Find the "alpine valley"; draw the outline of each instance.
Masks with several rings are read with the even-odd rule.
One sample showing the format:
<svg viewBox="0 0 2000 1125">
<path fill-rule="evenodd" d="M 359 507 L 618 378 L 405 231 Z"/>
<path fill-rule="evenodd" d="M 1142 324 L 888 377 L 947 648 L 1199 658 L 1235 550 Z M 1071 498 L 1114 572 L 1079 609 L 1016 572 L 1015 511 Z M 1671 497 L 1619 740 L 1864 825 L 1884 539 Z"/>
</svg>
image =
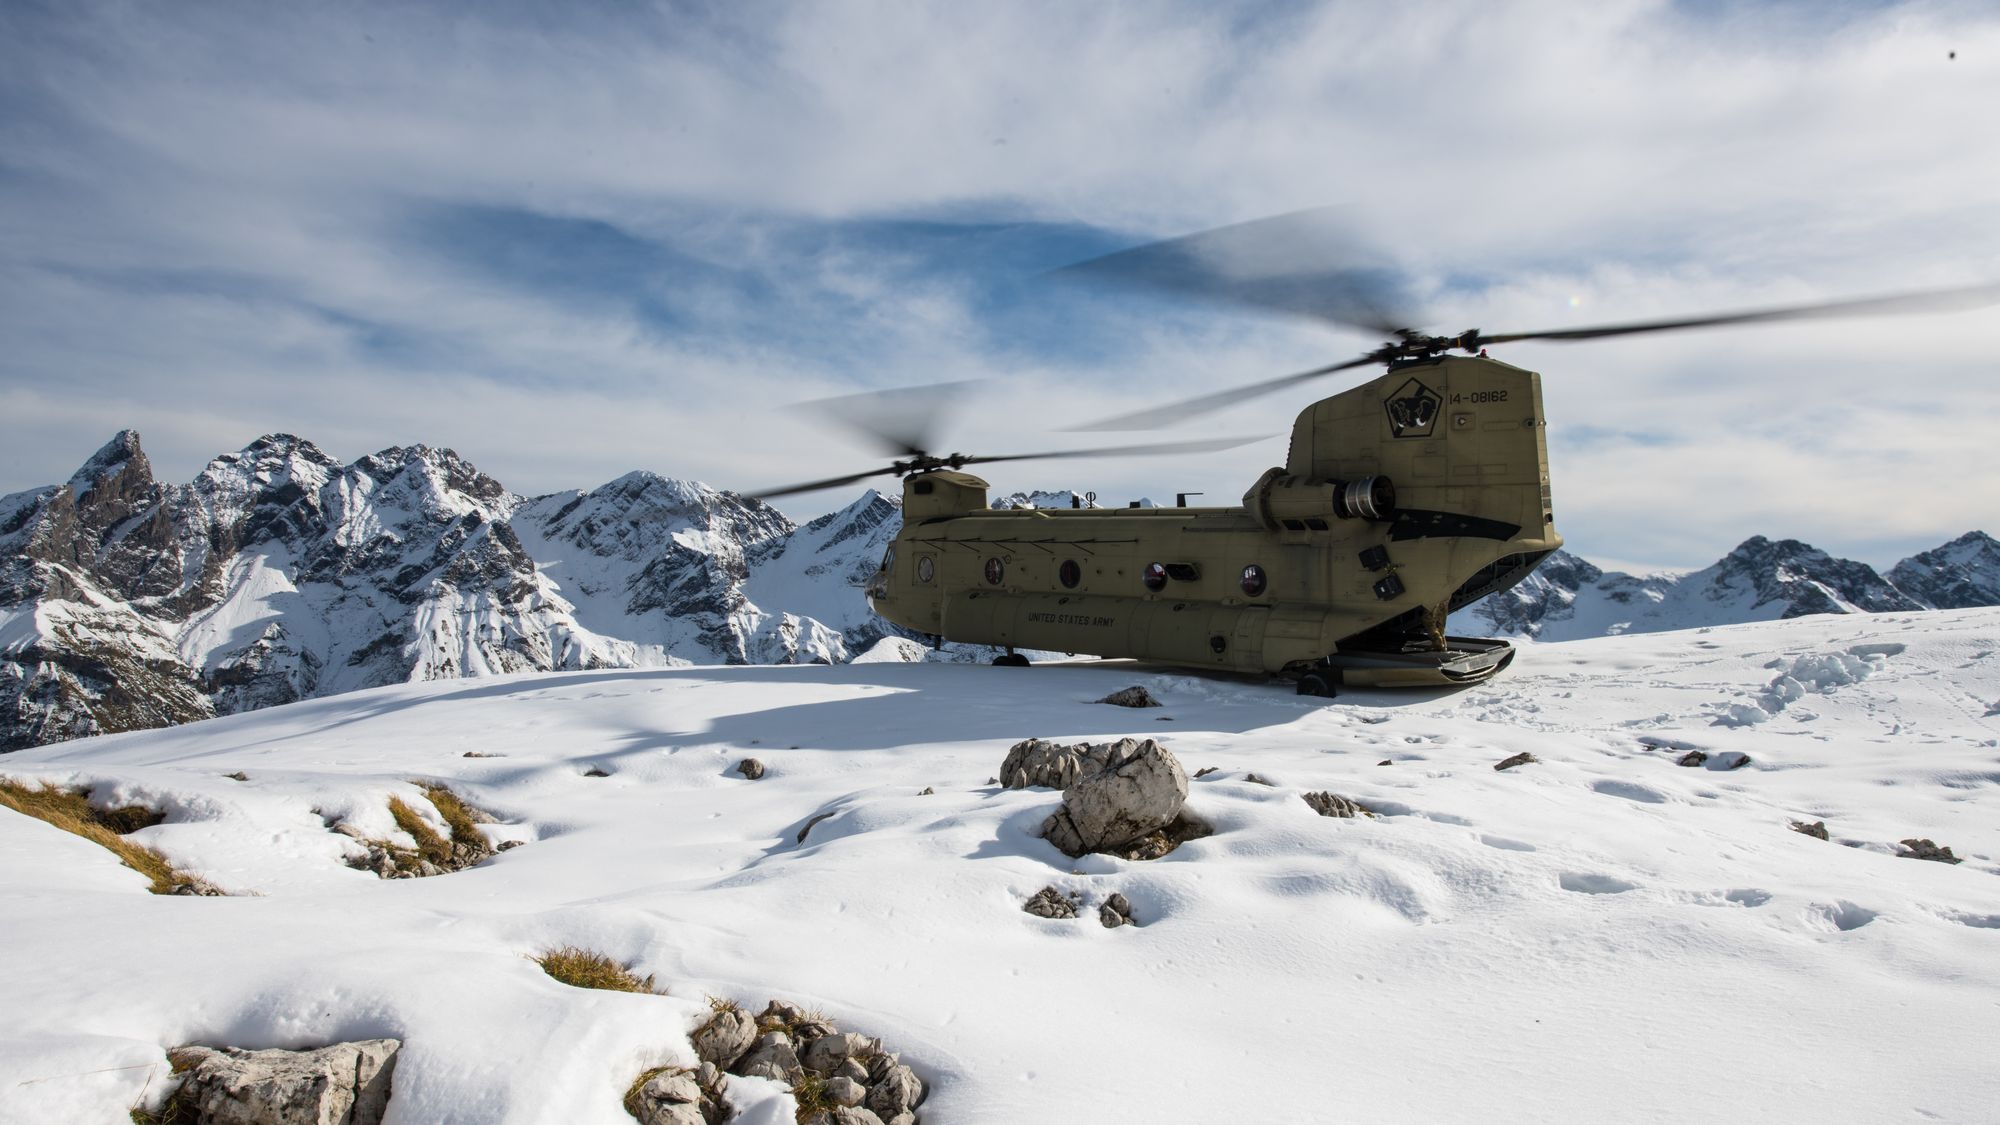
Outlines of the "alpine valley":
<svg viewBox="0 0 2000 1125">
<path fill-rule="evenodd" d="M 516 672 L 725 664 L 847 663 L 898 630 L 872 615 L 858 589 L 900 527 L 899 501 L 872 488 L 841 509 L 800 525 L 757 499 L 639 471 L 594 489 L 524 498 L 447 449 L 398 446 L 343 464 L 303 438 L 273 434 L 215 459 L 186 486 L 156 482 L 136 432 L 127 429 L 98 451 L 66 483 L 0 497 L 0 750 L 155 727 L 390 684 Z M 1455 614 L 1453 630 L 1556 640 L 1834 613 L 2000 605 L 2000 542 L 1975 532 L 1900 562 L 1885 575 L 1794 541 L 1751 538 L 1708 569 L 1682 576 L 1615 574 L 1561 551 L 1522 584 Z M 1065 492 L 1004 497 L 995 506 L 1071 504 Z M 914 659 L 919 646 L 898 643 L 895 656 Z"/>
</svg>

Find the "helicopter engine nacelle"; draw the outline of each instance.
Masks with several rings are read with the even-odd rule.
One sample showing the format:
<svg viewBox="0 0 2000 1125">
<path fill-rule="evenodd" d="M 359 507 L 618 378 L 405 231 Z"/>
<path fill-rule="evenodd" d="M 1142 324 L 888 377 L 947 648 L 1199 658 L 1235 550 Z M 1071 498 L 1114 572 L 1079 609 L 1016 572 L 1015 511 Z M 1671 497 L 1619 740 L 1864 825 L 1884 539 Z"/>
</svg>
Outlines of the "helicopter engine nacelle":
<svg viewBox="0 0 2000 1125">
<path fill-rule="evenodd" d="M 1373 475 L 1351 480 L 1317 480 L 1289 474 L 1282 468 L 1272 468 L 1245 494 L 1244 505 L 1268 530 L 1327 531 L 1329 519 L 1383 521 L 1393 518 L 1396 490 L 1386 476 Z"/>
</svg>

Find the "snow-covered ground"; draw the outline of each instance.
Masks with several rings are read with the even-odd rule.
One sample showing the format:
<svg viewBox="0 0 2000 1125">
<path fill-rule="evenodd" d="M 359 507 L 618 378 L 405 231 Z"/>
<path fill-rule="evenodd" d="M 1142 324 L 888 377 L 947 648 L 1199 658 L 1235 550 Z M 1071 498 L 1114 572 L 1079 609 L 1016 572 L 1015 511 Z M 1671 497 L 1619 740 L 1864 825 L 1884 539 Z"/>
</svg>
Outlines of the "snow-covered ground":
<svg viewBox="0 0 2000 1125">
<path fill-rule="evenodd" d="M 796 1000 L 897 1048 L 933 1087 L 927 1122 L 1682 1121 L 1996 1121 L 2000 1100 L 2000 609 L 1804 618 L 1527 647 L 1501 680 L 1457 693 L 1354 693 L 1328 703 L 1273 685 L 1116 662 L 1009 669 L 929 663 L 683 668 L 526 675 L 376 689 L 167 729 L 49 746 L 0 757 L 0 775 L 95 786 L 99 800 L 154 802 L 172 815 L 136 837 L 242 898 L 161 898 L 95 845 L 0 811 L 0 938 L 9 968 L 0 1006 L 0 1120 L 112 1122 L 165 1077 L 164 1048 L 190 1042 L 286 1047 L 384 1035 L 403 1039 L 391 1121 L 629 1123 L 618 1099 L 642 1067 L 692 1059 L 684 1036 L 717 997 Z M 1193 774 L 1189 806 L 1217 830 L 1154 862 L 1066 858 L 1032 834 L 1059 795 L 990 785 L 1008 745 L 1027 736 L 1096 740 L 1130 734 L 1161 737 Z M 411 781 L 442 781 L 502 819 L 493 838 L 529 841 L 461 874 L 389 883 L 344 866 L 334 818 L 388 835 L 390 794 L 424 806 Z M 597 948 L 660 978 L 666 997 L 580 991 L 549 980 L 527 956 L 562 943 Z M 1047 883 L 1083 896 L 1086 918 L 1059 922 L 1023 914 L 1020 903 Z M 1323 788 L 1361 800 L 1379 819 L 1320 819 L 1299 796 Z M 1140 928 L 1102 929 L 1093 908 L 1115 890 L 1132 901 Z M 1138 712 L 1088 702 L 1138 682 L 1167 704 Z M 1952 846 L 1960 866 L 1896 857 L 1908 836 Z M 1790 821 L 1824 819 L 1832 843 L 1790 831 Z M 747 755 L 770 768 L 754 783 L 730 771 Z M 1541 761 L 1500 773 L 1492 764 L 1524 750 Z M 767 1097 L 745 1120 L 789 1118 Z M 1689 748 L 1711 754 L 1705 768 L 1675 765 Z"/>
</svg>

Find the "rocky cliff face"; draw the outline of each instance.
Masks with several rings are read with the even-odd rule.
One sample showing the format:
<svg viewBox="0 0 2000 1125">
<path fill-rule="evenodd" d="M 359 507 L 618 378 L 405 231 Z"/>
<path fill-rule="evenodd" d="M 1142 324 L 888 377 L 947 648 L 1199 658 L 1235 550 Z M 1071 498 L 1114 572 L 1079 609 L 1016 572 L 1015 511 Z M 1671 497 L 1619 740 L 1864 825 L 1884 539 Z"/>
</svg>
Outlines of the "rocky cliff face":
<svg viewBox="0 0 2000 1125">
<path fill-rule="evenodd" d="M 1560 550 L 1523 583 L 1454 614 L 1451 627 L 1458 632 L 1539 637 L 1548 640 L 1708 626 L 1825 613 L 1904 611 L 2000 604 L 2000 551 L 1989 537 L 1977 532 L 1899 563 L 1886 578 L 1864 563 L 1836 558 L 1800 542 L 1752 537 L 1709 568 L 1683 575 L 1635 576 L 1603 570 Z"/>
<path fill-rule="evenodd" d="M 521 671 L 729 662 L 842 661 L 887 633 L 856 589 L 900 524 L 899 505 L 877 491 L 801 529 L 770 507 L 696 484 L 637 472 L 591 492 L 521 498 L 450 451 L 421 446 L 385 450 L 344 465 L 302 438 L 275 434 L 213 461 L 187 486 L 156 483 L 135 432 L 116 436 L 64 485 L 0 498 L 0 749 L 160 725 L 395 682 Z"/>
</svg>

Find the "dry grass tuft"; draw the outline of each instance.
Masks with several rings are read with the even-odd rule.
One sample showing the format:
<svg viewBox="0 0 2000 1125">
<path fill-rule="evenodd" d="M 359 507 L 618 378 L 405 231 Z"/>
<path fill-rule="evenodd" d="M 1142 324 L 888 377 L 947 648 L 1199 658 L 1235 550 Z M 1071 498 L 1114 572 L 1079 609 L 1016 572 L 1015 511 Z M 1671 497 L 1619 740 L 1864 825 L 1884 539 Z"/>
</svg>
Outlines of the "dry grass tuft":
<svg viewBox="0 0 2000 1125">
<path fill-rule="evenodd" d="M 397 827 L 412 837 L 417 845 L 417 853 L 421 859 L 442 867 L 451 861 L 451 847 L 449 842 L 439 834 L 404 801 L 396 797 L 391 797 L 387 806 Z"/>
<path fill-rule="evenodd" d="M 742 1006 L 735 1001 L 727 998 L 710 995 L 705 998 L 713 1012 L 734 1012 L 743 1010 Z"/>
<path fill-rule="evenodd" d="M 423 785 L 423 791 L 448 825 L 453 842 L 482 851 L 488 850 L 489 846 L 477 827 L 478 819 L 471 807 L 450 790 L 440 785 Z"/>
<path fill-rule="evenodd" d="M 219 893 L 201 879 L 173 868 L 161 853 L 122 838 L 118 825 L 129 825 L 123 832 L 158 823 L 162 818 L 137 806 L 101 813 L 91 807 L 84 792 L 43 783 L 36 789 L 12 780 L 0 779 L 0 805 L 91 841 L 114 853 L 125 865 L 150 879 L 152 894 L 173 894 L 177 887 L 193 887 L 203 894 Z"/>
<path fill-rule="evenodd" d="M 815 1115 L 825 1112 L 831 1112 L 836 1106 L 827 1092 L 826 1078 L 808 1069 L 801 1068 L 800 1072 L 792 1078 L 791 1087 L 797 1107 L 795 1121 L 800 1125 L 804 1125 Z"/>
<path fill-rule="evenodd" d="M 604 955 L 573 946 L 565 946 L 541 954 L 533 958 L 550 977 L 576 987 L 651 994 L 662 993 L 655 986 L 654 976 L 639 978 L 623 965 Z"/>
</svg>

